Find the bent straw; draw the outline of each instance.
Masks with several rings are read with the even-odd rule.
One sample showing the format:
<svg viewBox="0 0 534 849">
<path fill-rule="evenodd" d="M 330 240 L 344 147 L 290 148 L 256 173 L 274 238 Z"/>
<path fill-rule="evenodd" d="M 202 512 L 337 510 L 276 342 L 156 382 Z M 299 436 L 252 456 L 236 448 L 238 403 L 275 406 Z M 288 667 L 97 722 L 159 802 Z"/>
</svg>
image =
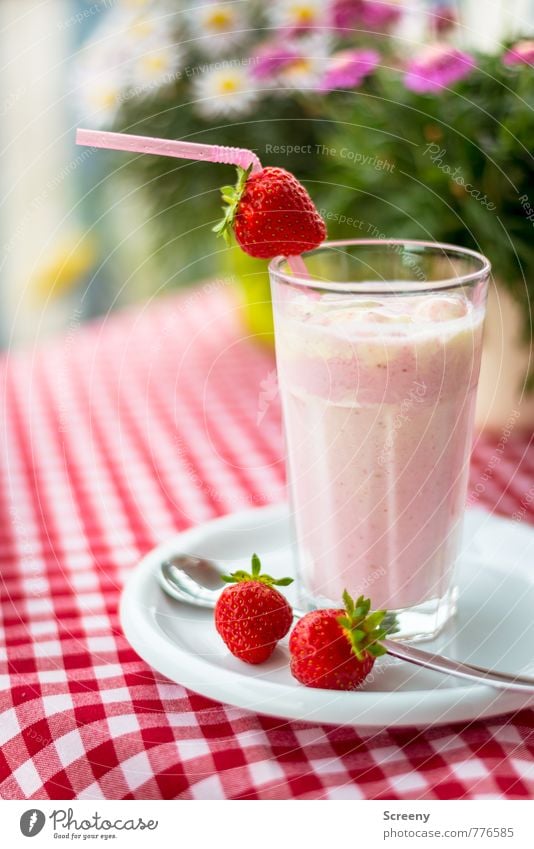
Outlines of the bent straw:
<svg viewBox="0 0 534 849">
<path fill-rule="evenodd" d="M 252 151 L 247 149 L 220 145 L 211 145 L 104 131 L 79 128 L 76 134 L 76 143 L 79 145 L 144 154 L 150 154 L 239 166 L 244 169 L 251 167 L 251 174 L 262 170 L 262 165 L 257 155 Z M 301 255 L 288 257 L 288 264 L 295 275 L 307 276 L 306 267 Z"/>
<path fill-rule="evenodd" d="M 252 173 L 262 169 L 260 161 L 255 153 L 247 149 L 217 145 L 211 145 L 110 132 L 81 129 L 77 129 L 76 143 L 80 145 L 124 151 L 135 153 L 158 155 L 239 166 L 246 169 L 252 165 Z"/>
</svg>

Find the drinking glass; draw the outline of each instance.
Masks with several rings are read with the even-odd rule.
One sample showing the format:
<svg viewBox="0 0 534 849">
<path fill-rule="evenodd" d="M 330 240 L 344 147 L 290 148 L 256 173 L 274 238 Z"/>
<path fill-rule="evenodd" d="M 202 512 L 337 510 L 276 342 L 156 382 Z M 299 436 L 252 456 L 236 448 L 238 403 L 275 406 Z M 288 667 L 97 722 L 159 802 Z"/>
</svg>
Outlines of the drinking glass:
<svg viewBox="0 0 534 849">
<path fill-rule="evenodd" d="M 288 476 L 296 549 L 301 604 L 310 609 L 320 606 L 340 606 L 343 591 L 371 597 L 373 607 L 396 611 L 400 638 L 424 639 L 433 637 L 454 613 L 456 594 L 453 577 L 465 505 L 475 399 L 480 363 L 482 331 L 490 266 L 486 258 L 474 251 L 440 243 L 396 240 L 353 240 L 327 243 L 304 255 L 305 270 L 292 271 L 285 257 L 276 258 L 270 265 L 277 365 L 284 420 Z"/>
</svg>

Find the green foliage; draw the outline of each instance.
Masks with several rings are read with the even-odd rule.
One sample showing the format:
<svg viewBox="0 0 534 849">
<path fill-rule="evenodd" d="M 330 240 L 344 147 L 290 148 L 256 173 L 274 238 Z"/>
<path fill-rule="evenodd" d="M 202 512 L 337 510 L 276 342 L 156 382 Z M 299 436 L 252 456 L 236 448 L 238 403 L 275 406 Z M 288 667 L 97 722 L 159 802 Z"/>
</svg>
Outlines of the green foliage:
<svg viewBox="0 0 534 849">
<path fill-rule="evenodd" d="M 330 237 L 404 237 L 445 241 L 479 250 L 490 258 L 496 278 L 524 305 L 525 338 L 531 338 L 530 302 L 534 293 L 534 222 L 529 220 L 520 198 L 527 196 L 534 207 L 532 140 L 534 136 L 534 74 L 531 67 L 505 68 L 500 57 L 479 57 L 479 68 L 450 92 L 422 96 L 406 90 L 398 74 L 383 69 L 375 74 L 363 91 L 332 94 L 328 106 L 337 121 L 325 136 L 324 145 L 336 153 L 324 156 L 320 169 L 327 185 L 319 198 L 330 217 L 327 221 Z M 341 223 L 350 217 L 356 221 L 351 227 Z"/>
<path fill-rule="evenodd" d="M 192 110 L 183 79 L 164 90 L 147 105 L 133 98 L 124 102 L 116 129 L 136 133 L 253 148 L 265 165 L 276 164 L 294 172 L 307 185 L 319 209 L 326 214 L 329 238 L 402 237 L 445 241 L 480 250 L 491 259 L 495 276 L 523 307 L 525 340 L 532 339 L 531 299 L 534 294 L 534 221 L 528 219 L 528 204 L 534 208 L 532 140 L 534 136 L 534 71 L 527 65 L 505 68 L 501 56 L 477 56 L 478 67 L 465 79 L 441 93 L 422 95 L 407 90 L 394 59 L 384 58 L 381 69 L 366 79 L 359 90 L 323 95 L 285 91 L 283 96 L 265 97 L 255 115 L 212 127 Z M 196 276 L 214 271 L 220 251 L 210 230 L 219 219 L 220 187 L 232 173 L 230 167 L 151 156 L 135 156 L 126 167 L 144 187 L 154 221 L 161 256 L 172 265 L 179 250 L 204 257 L 204 265 L 194 265 Z"/>
</svg>

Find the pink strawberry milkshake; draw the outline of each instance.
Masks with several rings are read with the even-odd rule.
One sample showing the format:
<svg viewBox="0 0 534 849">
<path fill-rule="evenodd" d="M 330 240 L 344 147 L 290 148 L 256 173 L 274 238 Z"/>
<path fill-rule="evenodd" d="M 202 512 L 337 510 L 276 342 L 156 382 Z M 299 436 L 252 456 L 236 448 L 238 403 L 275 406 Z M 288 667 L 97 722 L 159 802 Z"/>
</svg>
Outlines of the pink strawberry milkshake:
<svg viewBox="0 0 534 849">
<path fill-rule="evenodd" d="M 353 595 L 369 595 L 375 608 L 420 610 L 431 615 L 432 624 L 425 626 L 413 619 L 411 636 L 434 632 L 452 612 L 452 571 L 457 553 L 465 502 L 475 396 L 479 371 L 484 303 L 475 304 L 462 289 L 410 294 L 364 295 L 303 290 L 277 283 L 273 285 L 278 373 L 284 414 L 289 479 L 296 534 L 301 591 L 308 606 L 337 605 L 345 588 Z"/>
</svg>

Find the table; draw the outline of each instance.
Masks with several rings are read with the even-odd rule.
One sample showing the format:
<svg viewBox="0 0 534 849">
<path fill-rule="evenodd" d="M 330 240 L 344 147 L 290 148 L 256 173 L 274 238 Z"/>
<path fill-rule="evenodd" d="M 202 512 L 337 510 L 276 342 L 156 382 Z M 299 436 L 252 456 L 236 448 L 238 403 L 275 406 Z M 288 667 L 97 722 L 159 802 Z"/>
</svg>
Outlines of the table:
<svg viewBox="0 0 534 849">
<path fill-rule="evenodd" d="M 221 280 L 184 295 L 166 297 L 83 326 L 74 313 L 65 336 L 27 352 L 2 358 L 0 369 L 3 406 L 0 459 L 0 573 L 0 797 L 7 799 L 288 799 L 472 799 L 529 797 L 534 791 L 534 711 L 488 721 L 431 729 L 385 729 L 379 733 L 259 716 L 206 699 L 162 678 L 136 656 L 121 632 L 117 611 L 121 585 L 142 554 L 177 530 L 227 512 L 284 499 L 284 483 L 280 418 L 272 353 L 246 337 L 230 282 Z M 520 418 L 498 437 L 478 439 L 473 459 L 471 499 L 505 515 L 517 511 L 523 521 L 534 521 L 532 436 L 519 435 Z"/>
</svg>

